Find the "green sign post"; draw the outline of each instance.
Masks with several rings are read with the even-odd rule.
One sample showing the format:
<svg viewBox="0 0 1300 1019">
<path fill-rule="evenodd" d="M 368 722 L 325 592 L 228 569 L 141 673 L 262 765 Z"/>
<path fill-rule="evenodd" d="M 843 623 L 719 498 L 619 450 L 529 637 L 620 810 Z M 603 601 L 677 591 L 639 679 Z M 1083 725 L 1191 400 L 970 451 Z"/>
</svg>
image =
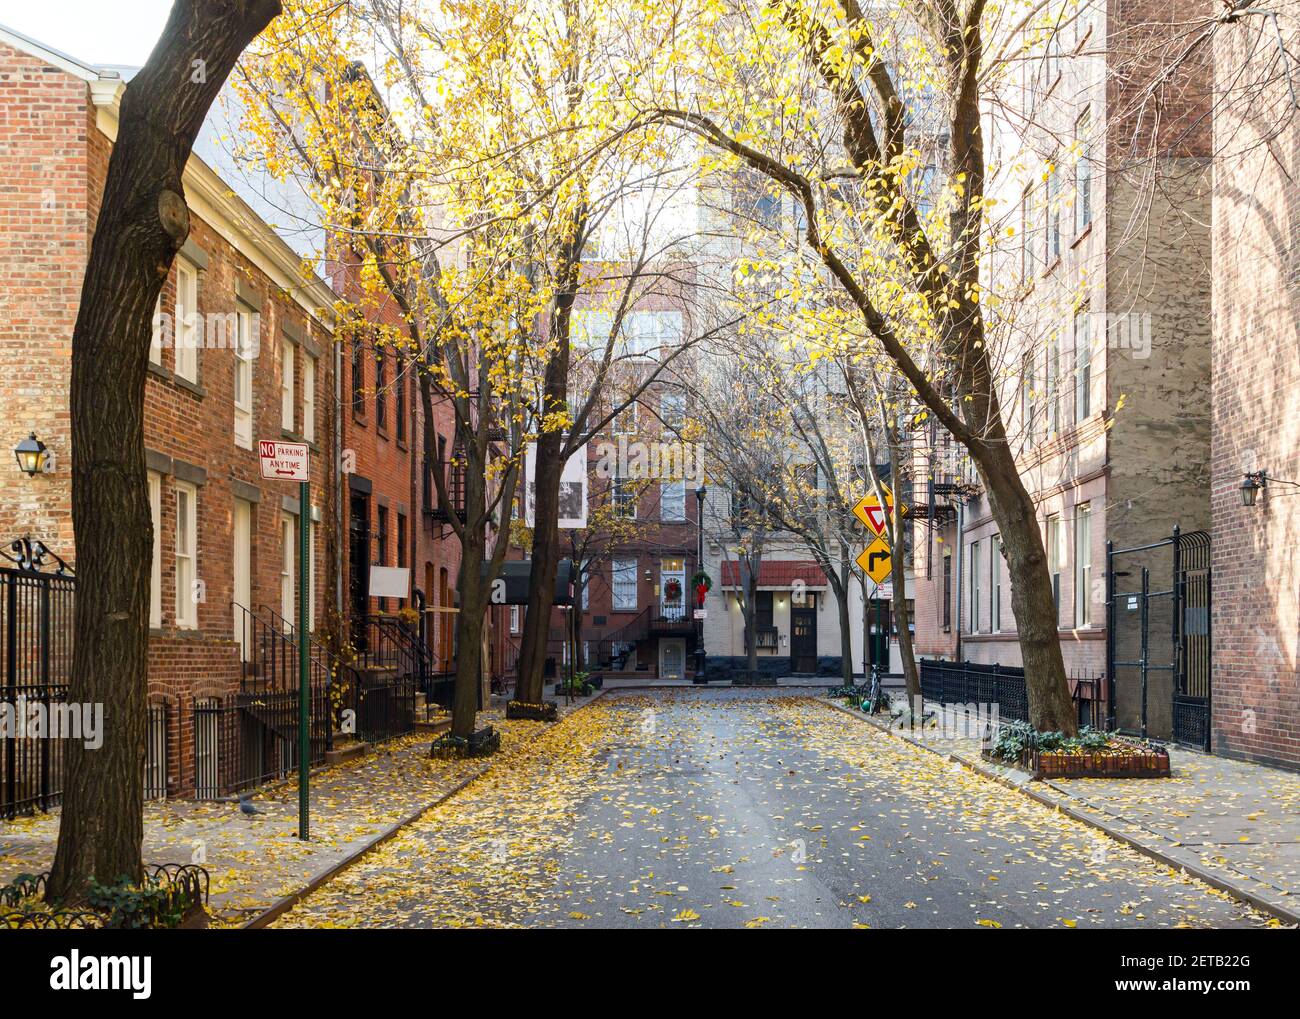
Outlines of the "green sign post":
<svg viewBox="0 0 1300 1019">
<path fill-rule="evenodd" d="M 310 452 L 307 443 L 292 443 L 273 440 L 259 440 L 259 452 L 262 479 L 299 482 L 298 616 L 297 637 L 299 660 L 299 738 L 298 744 L 299 796 L 299 839 L 308 840 L 310 836 L 310 807 L 309 792 L 310 740 L 309 611 L 310 511 L 311 507 L 309 482 Z"/>
</svg>

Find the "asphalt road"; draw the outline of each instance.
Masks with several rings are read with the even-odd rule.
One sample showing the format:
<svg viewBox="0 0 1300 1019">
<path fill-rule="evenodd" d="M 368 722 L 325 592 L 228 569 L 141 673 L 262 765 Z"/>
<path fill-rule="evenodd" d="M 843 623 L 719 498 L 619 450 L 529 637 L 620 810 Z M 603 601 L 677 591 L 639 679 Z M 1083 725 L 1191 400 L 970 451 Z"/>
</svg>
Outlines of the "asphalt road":
<svg viewBox="0 0 1300 1019">
<path fill-rule="evenodd" d="M 588 928 L 707 927 L 1261 927 L 1265 918 L 1232 899 L 1172 872 L 1069 818 L 826 706 L 791 692 L 660 690 L 651 694 L 613 693 L 578 713 L 529 750 L 426 817 L 359 867 L 341 876 L 280 921 L 284 926 L 544 926 Z"/>
</svg>

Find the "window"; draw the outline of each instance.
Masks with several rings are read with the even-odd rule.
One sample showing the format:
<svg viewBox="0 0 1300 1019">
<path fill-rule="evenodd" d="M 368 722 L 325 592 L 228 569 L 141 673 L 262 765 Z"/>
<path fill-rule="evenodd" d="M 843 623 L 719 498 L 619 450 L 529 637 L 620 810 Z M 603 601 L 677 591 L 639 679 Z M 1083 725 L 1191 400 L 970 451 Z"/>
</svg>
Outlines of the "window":
<svg viewBox="0 0 1300 1019">
<path fill-rule="evenodd" d="M 580 567 L 580 576 L 582 580 L 582 586 L 581 607 L 583 611 L 589 611 L 591 580 L 592 582 L 593 572 L 592 565 L 590 560 L 583 560 Z"/>
<path fill-rule="evenodd" d="M 1034 384 L 1035 386 L 1035 367 L 1033 350 L 1029 350 L 1023 355 L 1021 369 L 1021 423 L 1025 438 L 1024 448 L 1028 450 L 1036 444 L 1035 426 L 1036 422 Z"/>
<path fill-rule="evenodd" d="M 1050 267 L 1060 256 L 1061 248 L 1060 170 L 1054 161 L 1048 172 L 1047 185 L 1047 239 L 1046 266 Z"/>
<path fill-rule="evenodd" d="M 614 559 L 612 563 L 612 606 L 614 611 L 635 611 L 637 604 L 637 559 Z"/>
<path fill-rule="evenodd" d="M 236 445 L 246 449 L 252 449 L 253 415 L 253 360 L 256 355 L 257 338 L 254 334 L 255 314 L 240 306 L 236 314 L 236 326 L 237 330 L 234 369 L 234 441 Z"/>
<path fill-rule="evenodd" d="M 155 307 L 152 323 L 152 333 L 149 357 L 149 362 L 156 366 L 162 366 L 162 347 L 169 342 L 173 331 L 165 320 L 162 305 L 162 295 L 160 291 Z"/>
<path fill-rule="evenodd" d="M 1087 419 L 1091 412 L 1091 340 L 1089 324 L 1089 313 L 1085 306 L 1075 313 L 1074 324 L 1075 362 L 1075 422 L 1079 423 Z"/>
<path fill-rule="evenodd" d="M 1002 604 L 1003 600 L 1002 583 L 1003 570 L 1002 565 L 1001 545 L 999 536 L 995 535 L 989 541 L 991 614 L 990 627 L 992 632 L 1000 632 L 1002 628 Z"/>
<path fill-rule="evenodd" d="M 302 396 L 303 410 L 303 437 L 309 441 L 314 441 L 316 436 L 315 426 L 316 412 L 316 388 L 317 358 L 305 355 L 303 373 L 303 392 Z"/>
<path fill-rule="evenodd" d="M 292 432 L 294 428 L 295 396 L 294 361 L 294 344 L 288 340 L 282 340 L 280 345 L 281 399 L 281 425 L 284 430 Z"/>
<path fill-rule="evenodd" d="M 295 585 L 294 569 L 295 557 L 294 543 L 295 531 L 295 517 L 285 512 L 281 518 L 281 538 L 282 548 L 280 578 L 280 597 L 281 603 L 280 614 L 283 620 L 284 629 L 288 630 L 293 626 L 295 603 L 294 589 Z"/>
<path fill-rule="evenodd" d="M 152 552 L 149 624 L 152 629 L 160 629 L 162 624 L 161 599 L 161 475 L 150 470 L 147 474 L 147 479 L 153 537 L 152 542 Z"/>
<path fill-rule="evenodd" d="M 400 568 L 406 567 L 407 553 L 407 529 L 406 516 L 399 512 L 397 516 L 397 560 L 396 565 Z M 404 603 L 405 599 L 399 599 L 399 604 Z"/>
<path fill-rule="evenodd" d="M 1075 234 L 1083 232 L 1092 221 L 1091 197 L 1093 152 L 1091 142 L 1091 123 L 1090 112 L 1085 110 L 1076 123 L 1075 128 L 1077 159 L 1075 170 Z"/>
<path fill-rule="evenodd" d="M 636 519 L 637 502 L 636 483 L 633 479 L 615 478 L 612 482 L 612 502 L 616 515 L 631 519 Z"/>
<path fill-rule="evenodd" d="M 1055 435 L 1060 429 L 1060 396 L 1059 389 L 1060 343 L 1058 331 L 1053 330 L 1047 344 L 1045 370 L 1045 388 L 1047 427 L 1047 435 Z"/>
<path fill-rule="evenodd" d="M 352 408 L 354 416 L 365 417 L 365 387 L 366 383 L 365 366 L 364 341 L 362 337 L 356 337 L 353 342 L 351 376 Z"/>
<path fill-rule="evenodd" d="M 1061 531 L 1059 514 L 1047 517 L 1046 523 L 1045 550 L 1047 557 L 1053 592 L 1053 599 L 1059 625 L 1061 565 Z"/>
<path fill-rule="evenodd" d="M 1076 506 L 1075 514 L 1075 626 L 1080 628 L 1091 626 L 1091 579 L 1092 573 L 1091 522 L 1090 502 Z"/>
<path fill-rule="evenodd" d="M 173 332 L 174 336 L 175 374 L 186 381 L 197 384 L 198 370 L 198 328 L 199 324 L 197 304 L 197 272 L 191 264 L 177 259 L 176 308 Z"/>
<path fill-rule="evenodd" d="M 636 311 L 625 316 L 621 329 L 624 340 L 620 353 L 625 356 L 654 358 L 679 344 L 682 336 L 682 313 L 677 311 Z"/>
<path fill-rule="evenodd" d="M 943 554 L 942 583 L 943 596 L 942 621 L 943 632 L 950 632 L 951 628 L 952 614 L 952 557 L 950 551 L 945 550 Z"/>
<path fill-rule="evenodd" d="M 660 413 L 664 426 L 669 430 L 675 432 L 680 431 L 684 424 L 686 399 L 684 394 L 679 392 L 666 392 L 661 399 L 661 409 Z"/>
<path fill-rule="evenodd" d="M 637 405 L 635 401 L 630 403 L 614 415 L 611 425 L 611 433 L 617 435 L 630 435 L 636 433 L 637 411 Z"/>
<path fill-rule="evenodd" d="M 388 372 L 387 371 L 388 363 L 383 350 L 377 347 L 375 355 L 376 374 L 375 383 L 375 416 L 376 424 L 379 429 L 387 429 Z"/>
<path fill-rule="evenodd" d="M 380 566 L 388 566 L 389 511 L 387 507 L 380 505 L 378 509 L 377 518 L 377 555 L 376 564 Z M 387 598 L 379 598 L 379 611 L 387 611 Z"/>
<path fill-rule="evenodd" d="M 197 527 L 196 514 L 197 490 L 191 483 L 177 482 L 175 486 L 176 502 L 175 571 L 175 608 L 176 626 L 183 628 L 193 628 L 197 626 L 196 555 L 196 537 Z"/>
<path fill-rule="evenodd" d="M 510 618 L 509 625 L 511 634 L 519 634 L 521 631 L 521 605 L 510 605 Z"/>
<path fill-rule="evenodd" d="M 970 569 L 969 632 L 978 634 L 980 627 L 981 569 L 981 555 L 982 543 L 974 540 L 969 547 L 970 555 Z"/>
<path fill-rule="evenodd" d="M 1036 250 L 1032 227 L 1033 217 L 1031 193 L 1027 191 L 1022 195 L 1020 215 L 1020 282 L 1032 281 L 1035 273 Z"/>
<path fill-rule="evenodd" d="M 660 517 L 663 522 L 680 522 L 685 521 L 685 482 L 680 480 L 661 483 L 660 508 Z"/>
<path fill-rule="evenodd" d="M 407 440 L 408 390 L 408 379 L 403 360 L 399 358 L 396 367 L 395 390 L 395 430 L 396 438 L 399 443 L 405 444 Z"/>
</svg>

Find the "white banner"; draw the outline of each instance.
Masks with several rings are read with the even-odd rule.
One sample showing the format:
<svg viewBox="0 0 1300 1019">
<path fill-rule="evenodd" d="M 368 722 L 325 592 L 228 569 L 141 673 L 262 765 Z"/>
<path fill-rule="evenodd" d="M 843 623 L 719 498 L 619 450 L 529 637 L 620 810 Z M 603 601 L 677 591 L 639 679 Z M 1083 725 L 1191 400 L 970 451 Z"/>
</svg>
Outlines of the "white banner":
<svg viewBox="0 0 1300 1019">
<path fill-rule="evenodd" d="M 564 466 L 560 479 L 558 528 L 563 529 L 581 529 L 587 526 L 588 481 L 587 470 L 587 450 L 585 445 L 575 451 Z M 536 443 L 530 443 L 526 449 L 525 466 L 525 523 L 530 528 L 535 526 L 535 491 Z"/>
</svg>

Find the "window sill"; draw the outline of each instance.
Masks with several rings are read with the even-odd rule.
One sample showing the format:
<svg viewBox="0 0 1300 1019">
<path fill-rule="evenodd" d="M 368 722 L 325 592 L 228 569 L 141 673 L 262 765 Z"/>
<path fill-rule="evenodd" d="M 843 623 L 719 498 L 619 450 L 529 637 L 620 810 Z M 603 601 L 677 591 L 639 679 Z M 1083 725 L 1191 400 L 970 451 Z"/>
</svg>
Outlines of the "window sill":
<svg viewBox="0 0 1300 1019">
<path fill-rule="evenodd" d="M 1092 233 L 1092 221 L 1089 221 L 1082 230 L 1077 233 L 1070 245 L 1071 250 L 1075 248 Z"/>
</svg>

